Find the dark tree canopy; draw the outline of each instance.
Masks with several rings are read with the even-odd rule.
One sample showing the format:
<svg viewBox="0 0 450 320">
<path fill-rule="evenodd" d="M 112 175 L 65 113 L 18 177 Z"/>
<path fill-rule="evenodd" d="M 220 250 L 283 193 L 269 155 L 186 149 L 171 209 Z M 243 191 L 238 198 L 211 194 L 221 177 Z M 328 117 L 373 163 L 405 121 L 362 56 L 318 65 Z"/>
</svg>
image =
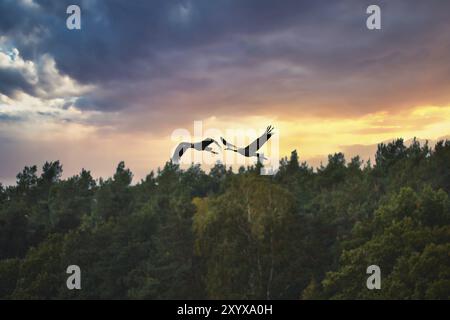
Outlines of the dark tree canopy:
<svg viewBox="0 0 450 320">
<path fill-rule="evenodd" d="M 239 168 L 237 173 L 218 163 L 206 174 L 198 164 L 183 170 L 171 161 L 134 185 L 132 172 L 121 161 L 111 178 L 95 180 L 85 168 L 78 175 L 62 179 L 63 167 L 59 161 L 47 162 L 39 170 L 37 166 L 27 166 L 18 174 L 15 186 L 0 185 L 0 299 L 317 299 L 450 299 L 450 141 L 441 141 L 434 146 L 422 145 L 415 139 L 409 147 L 400 139 L 377 147 L 374 165 L 357 157 L 347 160 L 342 152 L 330 155 L 327 162 L 315 170 L 302 161 L 296 150 L 280 161 L 280 171 L 274 176 L 259 176 L 260 165 Z M 67 290 L 65 269 L 74 264 L 81 267 L 83 290 Z M 377 264 L 382 270 L 382 290 L 368 290 L 366 286 L 366 267 Z"/>
</svg>

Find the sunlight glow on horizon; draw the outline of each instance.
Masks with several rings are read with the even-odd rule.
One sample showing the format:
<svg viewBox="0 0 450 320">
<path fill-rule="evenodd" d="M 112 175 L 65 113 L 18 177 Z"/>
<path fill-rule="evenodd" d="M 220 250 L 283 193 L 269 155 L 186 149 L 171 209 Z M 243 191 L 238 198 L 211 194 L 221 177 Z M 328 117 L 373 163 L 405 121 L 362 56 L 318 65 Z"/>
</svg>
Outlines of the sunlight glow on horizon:
<svg viewBox="0 0 450 320">
<path fill-rule="evenodd" d="M 210 117 L 203 121 L 203 131 L 206 138 L 208 130 L 215 129 L 225 133 L 231 128 L 237 132 L 248 127 L 260 132 L 269 124 L 275 126 L 275 132 L 280 135 L 280 158 L 290 155 L 291 151 L 297 150 L 301 161 L 306 161 L 310 166 L 317 167 L 322 162 L 326 164 L 327 155 L 337 152 L 344 152 L 347 160 L 358 154 L 365 160 L 371 157 L 378 143 L 399 138 L 406 140 L 414 138 L 436 140 L 450 135 L 450 106 L 441 107 L 435 106 L 422 106 L 396 113 L 380 112 L 353 118 L 337 118 L 309 117 L 294 119 L 278 119 L 274 117 L 247 117 L 236 120 L 230 118 Z M 65 170 L 64 176 L 76 175 L 83 168 L 91 170 L 96 177 L 111 177 L 118 162 L 123 160 L 135 175 L 135 183 L 153 171 L 162 166 L 170 159 L 175 143 L 168 134 L 159 136 L 145 134 L 112 132 L 107 134 L 95 127 L 73 123 L 29 123 L 22 137 L 32 150 L 38 146 L 40 151 L 45 150 L 45 153 L 34 159 L 25 158 L 25 153 L 17 152 L 17 173 L 26 165 L 36 164 L 40 166 L 45 161 L 61 160 Z M 184 128 L 193 134 L 193 122 Z M 245 164 L 250 165 L 255 161 L 245 161 Z M 203 138 L 193 136 L 193 139 Z"/>
</svg>

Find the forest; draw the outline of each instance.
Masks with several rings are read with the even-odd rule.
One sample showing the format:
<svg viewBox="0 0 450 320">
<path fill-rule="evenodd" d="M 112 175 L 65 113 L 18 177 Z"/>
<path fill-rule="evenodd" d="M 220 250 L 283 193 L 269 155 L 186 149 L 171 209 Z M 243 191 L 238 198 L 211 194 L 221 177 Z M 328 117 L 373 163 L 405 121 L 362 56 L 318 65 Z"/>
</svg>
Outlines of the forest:
<svg viewBox="0 0 450 320">
<path fill-rule="evenodd" d="M 111 178 L 95 180 L 85 168 L 77 175 L 62 179 L 63 167 L 59 161 L 47 162 L 40 168 L 34 165 L 25 167 L 17 176 L 16 186 L 0 186 L 0 299 L 450 299 L 450 141 L 440 141 L 434 147 L 415 141 L 407 147 L 401 138 L 388 143 L 379 144 L 373 161 L 362 161 L 358 156 L 347 160 L 342 153 L 329 154 L 328 161 L 315 169 L 300 159 L 296 151 L 280 161 L 280 171 L 274 176 L 259 176 L 260 164 L 235 171 L 218 163 L 206 174 L 198 164 L 183 170 L 170 161 L 138 183 L 132 183 L 133 174 L 122 161 Z M 81 290 L 68 290 L 66 267 L 77 264 L 81 269 Z M 381 290 L 368 290 L 366 267 L 377 264 L 381 270 Z"/>
</svg>

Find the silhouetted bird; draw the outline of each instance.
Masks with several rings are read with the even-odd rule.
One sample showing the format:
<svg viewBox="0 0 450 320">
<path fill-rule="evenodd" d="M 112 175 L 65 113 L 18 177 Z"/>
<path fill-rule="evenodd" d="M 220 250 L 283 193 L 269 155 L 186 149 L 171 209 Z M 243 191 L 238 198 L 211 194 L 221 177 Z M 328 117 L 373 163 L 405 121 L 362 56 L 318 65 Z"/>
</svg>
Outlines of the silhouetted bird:
<svg viewBox="0 0 450 320">
<path fill-rule="evenodd" d="M 256 156 L 260 162 L 262 158 L 263 159 L 267 160 L 262 153 L 257 153 L 261 146 L 268 141 L 273 134 L 272 132 L 273 128 L 272 126 L 268 126 L 265 133 L 250 144 L 244 148 L 239 148 L 232 144 L 228 142 L 221 136 L 222 143 L 226 146 L 225 150 L 230 150 L 238 153 L 246 157 L 251 157 Z"/>
<path fill-rule="evenodd" d="M 176 148 L 172 157 L 172 161 L 175 163 L 178 163 L 180 159 L 187 149 L 192 148 L 199 151 L 205 151 L 210 152 L 214 154 L 218 154 L 217 152 L 213 151 L 213 150 L 209 145 L 213 143 L 214 143 L 220 148 L 222 147 L 215 140 L 211 138 L 208 138 L 200 142 L 195 143 L 183 142 L 179 144 Z"/>
</svg>

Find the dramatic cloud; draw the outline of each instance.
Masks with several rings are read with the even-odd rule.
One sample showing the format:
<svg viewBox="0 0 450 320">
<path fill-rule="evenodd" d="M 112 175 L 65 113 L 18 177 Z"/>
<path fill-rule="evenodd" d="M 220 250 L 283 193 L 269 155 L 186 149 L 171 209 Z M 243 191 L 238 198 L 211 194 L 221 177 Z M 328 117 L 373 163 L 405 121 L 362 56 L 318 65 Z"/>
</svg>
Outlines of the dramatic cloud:
<svg viewBox="0 0 450 320">
<path fill-rule="evenodd" d="M 415 131 L 432 138 L 446 135 L 450 117 L 447 111 L 450 101 L 450 1 L 375 1 L 382 9 L 382 30 L 370 31 L 366 28 L 366 8 L 374 1 L 346 0 L 340 1 L 208 0 L 102 1 L 2 0 L 0 4 L 0 135 L 1 141 L 17 140 L 6 149 L 10 155 L 40 141 L 36 136 L 58 135 L 63 146 L 76 129 L 86 135 L 85 140 L 77 140 L 77 144 L 116 138 L 118 149 L 121 137 L 129 136 L 141 141 L 167 141 L 173 129 L 181 127 L 191 128 L 193 120 L 220 119 L 221 127 L 249 123 L 264 127 L 267 123 L 251 122 L 252 117 L 279 122 L 285 128 L 283 151 L 287 152 L 301 144 L 307 158 L 316 159 L 344 144 L 371 144 L 404 134 L 411 138 Z M 82 30 L 67 30 L 66 25 L 66 7 L 74 3 L 81 7 Z M 149 160 L 153 167 L 162 164 L 170 150 L 164 150 L 163 155 Z M 434 108 L 430 117 L 417 117 L 418 110 L 429 112 Z"/>
</svg>

